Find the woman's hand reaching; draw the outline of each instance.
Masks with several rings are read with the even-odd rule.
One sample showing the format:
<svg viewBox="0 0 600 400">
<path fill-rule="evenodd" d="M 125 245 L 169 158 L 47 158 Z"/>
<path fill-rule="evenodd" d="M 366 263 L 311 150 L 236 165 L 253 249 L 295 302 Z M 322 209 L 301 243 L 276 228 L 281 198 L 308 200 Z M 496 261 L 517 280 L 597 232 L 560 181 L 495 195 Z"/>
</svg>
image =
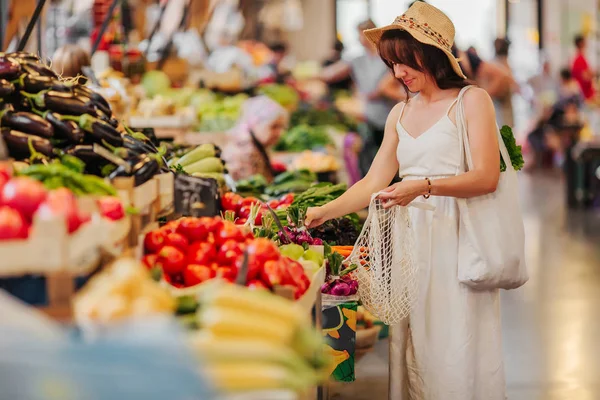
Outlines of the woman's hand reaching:
<svg viewBox="0 0 600 400">
<path fill-rule="evenodd" d="M 325 211 L 323 207 L 311 207 L 307 209 L 304 222 L 307 228 L 314 228 L 321 225 L 328 220 Z"/>
<path fill-rule="evenodd" d="M 384 208 L 386 209 L 396 205 L 407 206 L 417 197 L 428 193 L 428 181 L 424 179 L 422 180 L 413 180 L 403 181 L 392 185 L 382 191 L 378 197 L 382 202 Z"/>
</svg>

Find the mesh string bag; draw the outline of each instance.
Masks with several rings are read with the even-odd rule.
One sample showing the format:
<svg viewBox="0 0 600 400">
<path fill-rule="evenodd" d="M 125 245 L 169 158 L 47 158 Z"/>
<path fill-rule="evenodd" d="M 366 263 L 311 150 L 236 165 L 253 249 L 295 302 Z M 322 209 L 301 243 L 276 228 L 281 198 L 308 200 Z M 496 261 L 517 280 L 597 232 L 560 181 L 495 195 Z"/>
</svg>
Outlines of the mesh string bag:
<svg viewBox="0 0 600 400">
<path fill-rule="evenodd" d="M 368 216 L 353 251 L 345 262 L 358 266 L 354 274 L 359 283 L 358 293 L 365 308 L 384 323 L 390 325 L 395 324 L 408 316 L 416 299 L 418 266 L 416 258 L 416 248 L 408 208 L 397 206 L 385 210 L 381 201 L 374 194 L 371 200 Z M 431 206 L 421 203 L 413 203 L 411 206 L 432 210 Z"/>
</svg>

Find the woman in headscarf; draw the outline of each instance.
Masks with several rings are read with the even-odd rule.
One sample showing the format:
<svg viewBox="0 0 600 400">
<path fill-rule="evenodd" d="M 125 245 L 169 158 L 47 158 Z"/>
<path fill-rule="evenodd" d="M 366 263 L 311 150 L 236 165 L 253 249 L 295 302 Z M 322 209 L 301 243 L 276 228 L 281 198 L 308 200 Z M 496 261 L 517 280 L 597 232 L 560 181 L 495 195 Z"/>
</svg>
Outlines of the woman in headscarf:
<svg viewBox="0 0 600 400">
<path fill-rule="evenodd" d="M 273 179 L 274 172 L 269 160 L 268 149 L 276 144 L 289 123 L 289 113 L 280 105 L 266 96 L 259 96 L 248 100 L 243 104 L 241 116 L 235 126 L 228 132 L 229 142 L 223 151 L 222 156 L 226 163 L 230 174 L 235 180 L 244 179 L 256 174 L 262 175 L 269 180 Z"/>
</svg>

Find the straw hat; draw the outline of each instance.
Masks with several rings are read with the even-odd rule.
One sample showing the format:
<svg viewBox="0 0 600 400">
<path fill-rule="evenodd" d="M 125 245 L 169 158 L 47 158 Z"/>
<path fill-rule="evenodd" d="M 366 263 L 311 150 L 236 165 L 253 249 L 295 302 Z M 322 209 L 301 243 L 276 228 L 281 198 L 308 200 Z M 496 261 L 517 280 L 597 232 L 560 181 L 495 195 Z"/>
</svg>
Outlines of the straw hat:
<svg viewBox="0 0 600 400">
<path fill-rule="evenodd" d="M 418 1 L 411 6 L 404 14 L 396 18 L 392 24 L 379 28 L 365 30 L 364 33 L 367 38 L 377 46 L 384 32 L 391 30 L 403 30 L 407 32 L 419 42 L 439 48 L 447 55 L 454 70 L 461 77 L 466 78 L 459 64 L 458 59 L 454 57 L 451 49 L 454 41 L 455 33 L 455 28 L 451 20 L 441 11 L 435 7 L 424 2 Z"/>
</svg>

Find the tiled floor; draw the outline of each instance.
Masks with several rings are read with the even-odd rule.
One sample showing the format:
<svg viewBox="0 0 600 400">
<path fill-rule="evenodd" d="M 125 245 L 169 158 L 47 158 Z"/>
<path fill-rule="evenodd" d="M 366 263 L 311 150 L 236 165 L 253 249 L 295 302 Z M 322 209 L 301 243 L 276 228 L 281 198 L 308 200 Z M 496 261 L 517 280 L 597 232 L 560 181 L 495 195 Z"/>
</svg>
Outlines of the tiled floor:
<svg viewBox="0 0 600 400">
<path fill-rule="evenodd" d="M 568 212 L 563 205 L 563 192 L 560 174 L 550 174 L 523 175 L 521 179 L 527 242 L 527 258 L 531 279 L 522 289 L 502 293 L 504 346 L 509 400 L 600 400 L 600 212 Z M 330 398 L 348 400 L 387 400 L 387 341 L 381 341 L 375 349 L 357 364 L 357 381 L 349 385 L 332 385 Z"/>
</svg>

